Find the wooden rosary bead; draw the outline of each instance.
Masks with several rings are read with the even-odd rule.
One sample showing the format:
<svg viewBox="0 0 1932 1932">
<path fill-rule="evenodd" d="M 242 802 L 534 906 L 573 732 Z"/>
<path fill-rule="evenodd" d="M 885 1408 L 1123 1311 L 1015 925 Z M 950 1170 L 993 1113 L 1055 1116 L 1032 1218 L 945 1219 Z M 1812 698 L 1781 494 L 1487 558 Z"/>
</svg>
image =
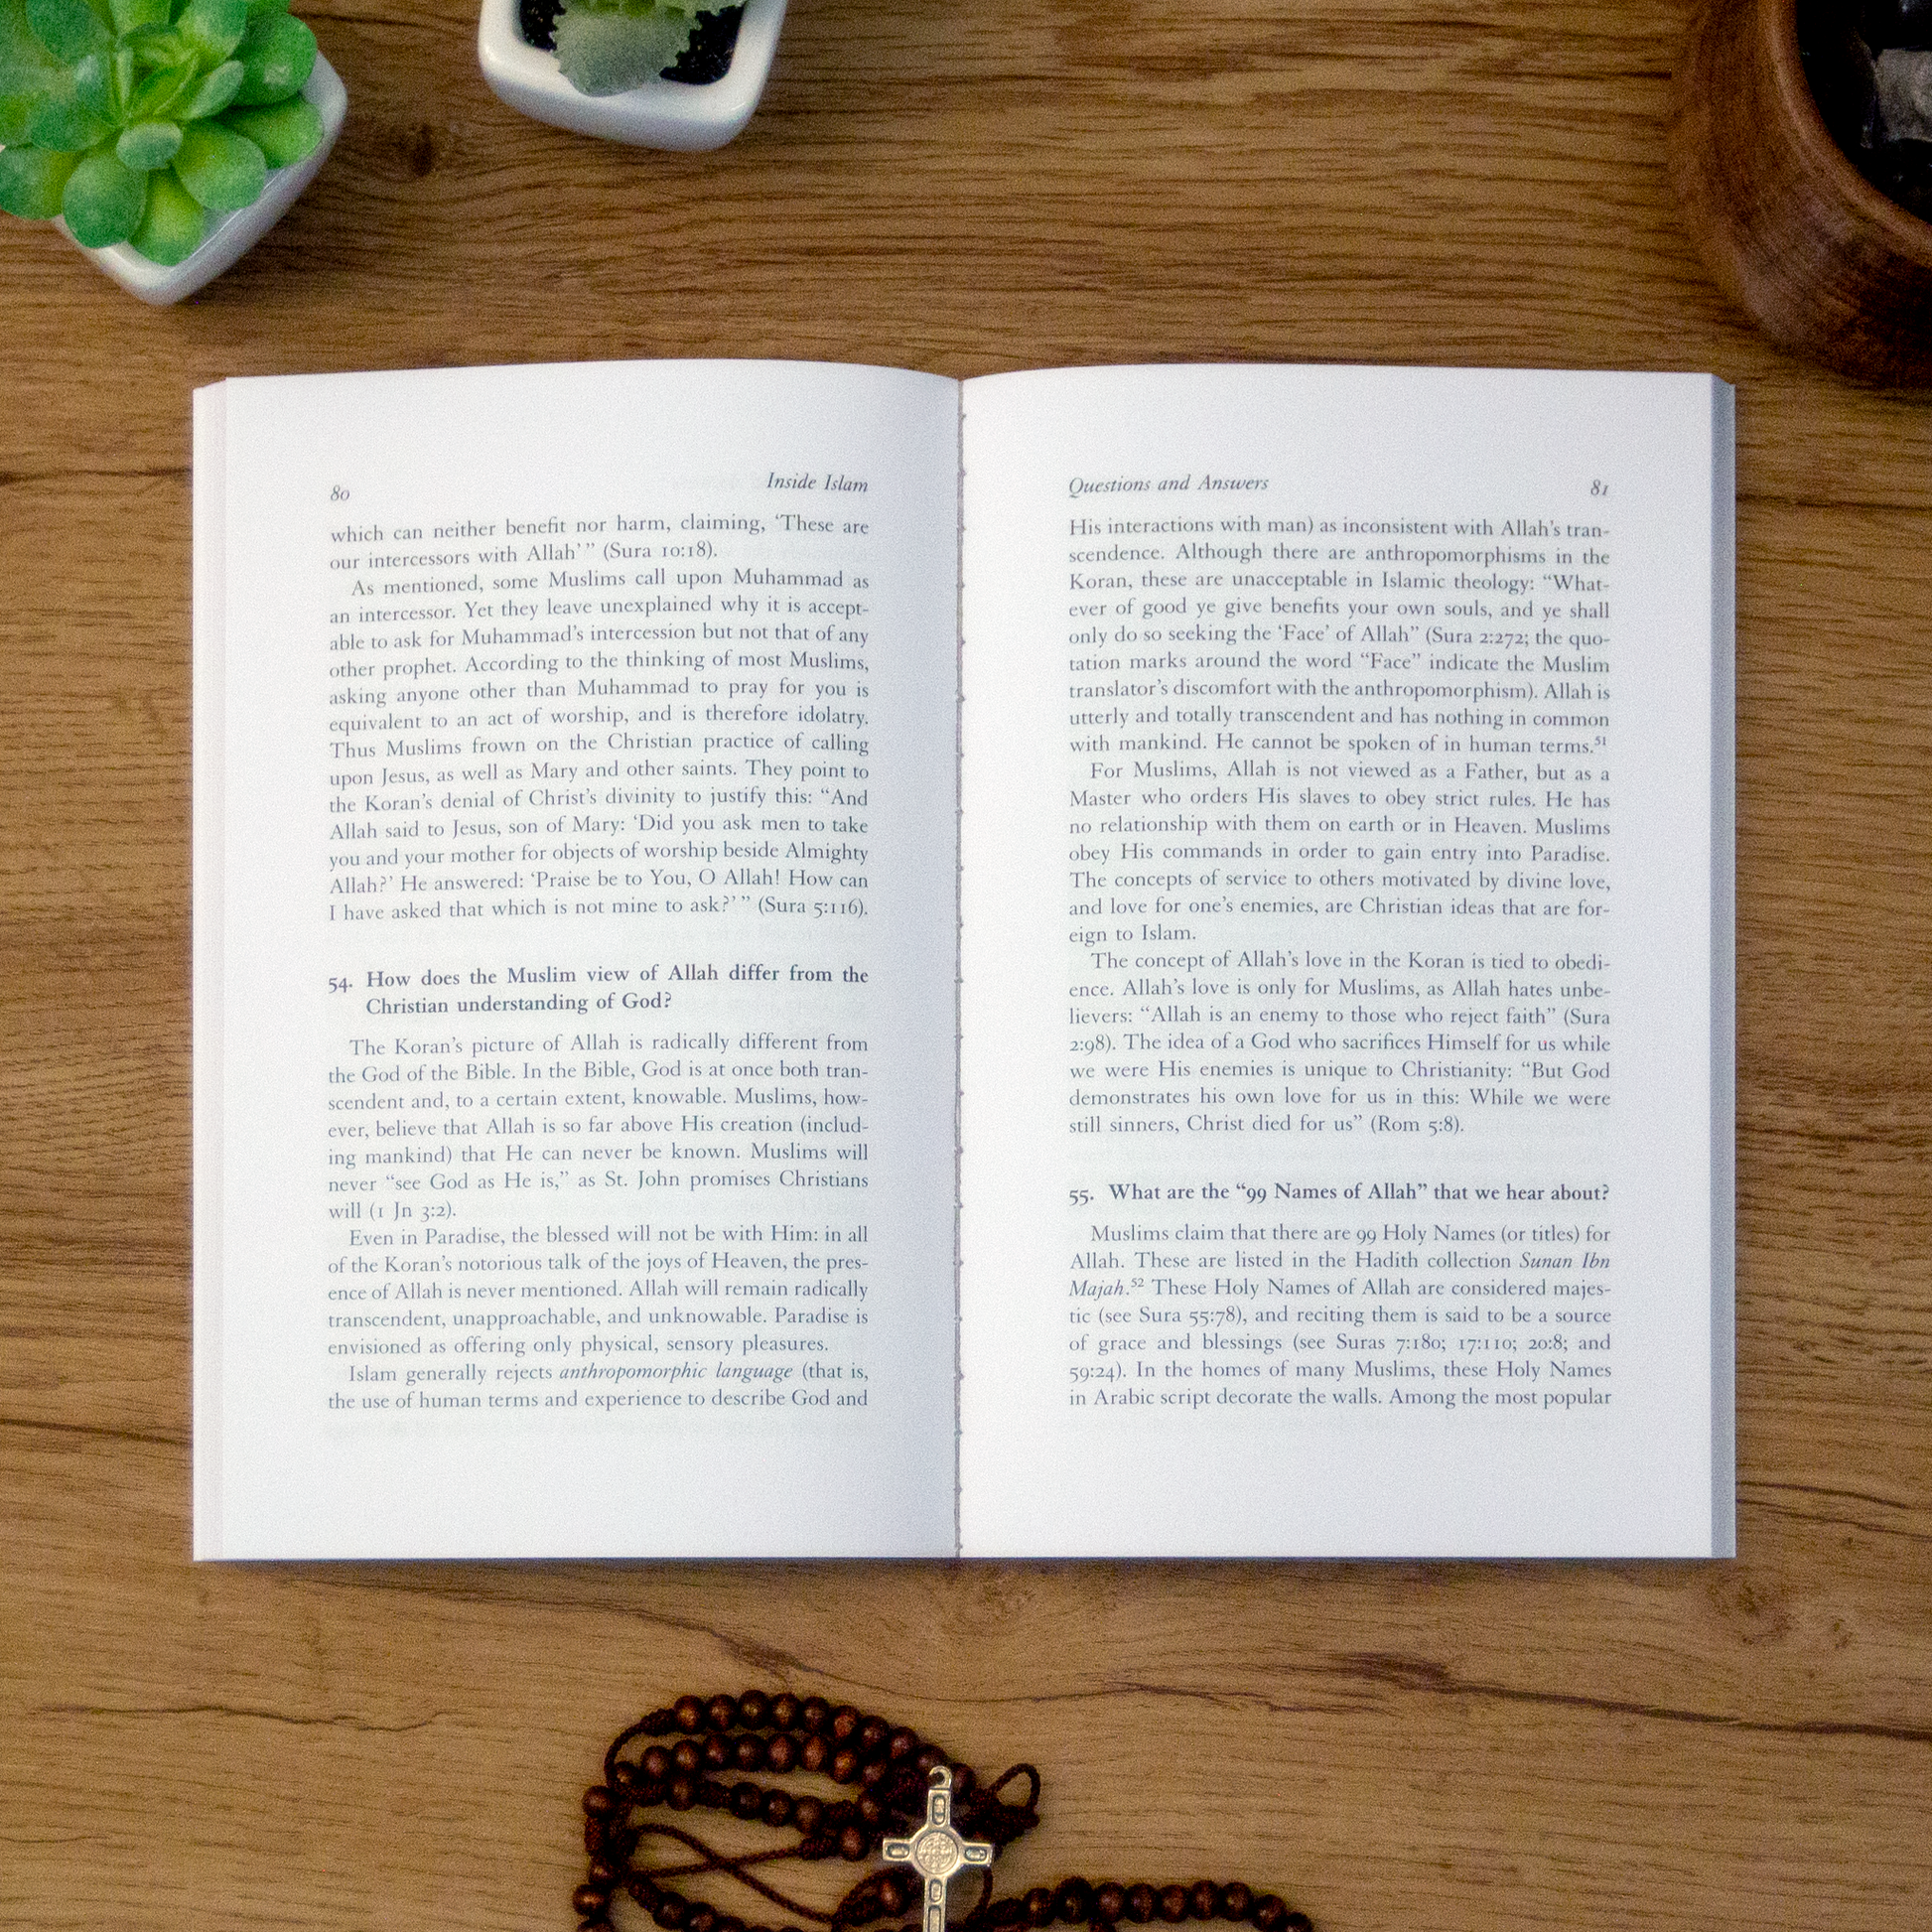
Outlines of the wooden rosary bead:
<svg viewBox="0 0 1932 1932">
<path fill-rule="evenodd" d="M 829 1774 L 834 1781 L 842 1784 L 856 1781 L 860 1767 L 860 1759 L 857 1751 L 848 1746 L 838 1750 L 831 1759 Z"/>
<path fill-rule="evenodd" d="M 1209 1920 L 1215 1916 L 1219 1895 L 1219 1888 L 1213 1880 L 1202 1879 L 1195 1881 L 1189 1889 L 1191 1916 L 1201 1920 Z"/>
<path fill-rule="evenodd" d="M 770 1722 L 778 1728 L 789 1730 L 797 1725 L 799 1719 L 800 1701 L 791 1693 L 782 1693 L 771 1700 L 769 1711 Z"/>
<path fill-rule="evenodd" d="M 590 1884 L 580 1885 L 572 1894 L 572 1906 L 581 1916 L 592 1917 L 602 1913 L 610 1902 L 610 1893 Z"/>
<path fill-rule="evenodd" d="M 715 1733 L 705 1737 L 701 1749 L 702 1760 L 705 1767 L 714 1770 L 726 1768 L 732 1761 L 732 1747 L 728 1740 L 721 1735 Z"/>
<path fill-rule="evenodd" d="M 718 1916 L 715 1908 L 701 1902 L 693 1906 L 686 1916 L 684 1932 L 713 1932 Z"/>
<path fill-rule="evenodd" d="M 753 1728 L 762 1727 L 768 1718 L 769 1702 L 763 1694 L 756 1690 L 747 1690 L 738 1700 L 736 1717 L 739 1725 Z"/>
<path fill-rule="evenodd" d="M 754 1735 L 743 1735 L 738 1737 L 733 1747 L 733 1755 L 737 1768 L 748 1771 L 756 1771 L 763 1768 L 766 1760 L 766 1749 L 763 1740 Z"/>
<path fill-rule="evenodd" d="M 781 1731 L 769 1738 L 765 1748 L 766 1761 L 770 1770 L 776 1773 L 787 1773 L 798 1763 L 799 1740 L 787 1731 Z"/>
<path fill-rule="evenodd" d="M 764 1795 L 761 1811 L 763 1822 L 772 1827 L 781 1828 L 790 1823 L 793 1815 L 793 1801 L 790 1795 L 780 1790 L 771 1790 Z"/>
<path fill-rule="evenodd" d="M 905 1727 L 892 1731 L 888 1744 L 888 1755 L 896 1765 L 912 1757 L 919 1747 L 919 1740 L 915 1733 Z"/>
<path fill-rule="evenodd" d="M 866 1716 L 859 1727 L 859 1742 L 862 1752 L 869 1758 L 883 1751 L 891 1739 L 893 1727 L 878 1716 Z"/>
<path fill-rule="evenodd" d="M 694 1732 L 702 1728 L 704 1722 L 704 1707 L 696 1697 L 687 1696 L 679 1699 L 673 1709 L 677 1725 L 683 1731 Z"/>
<path fill-rule="evenodd" d="M 696 1784 L 691 1777 L 680 1775 L 670 1780 L 666 1792 L 667 1801 L 672 1810 L 683 1811 L 691 1809 L 696 1797 Z"/>
<path fill-rule="evenodd" d="M 801 1708 L 800 1722 L 807 1732 L 816 1735 L 823 1731 L 830 1718 L 830 1707 L 823 1698 L 808 1698 Z"/>
<path fill-rule="evenodd" d="M 879 1884 L 878 1895 L 881 1905 L 888 1914 L 896 1915 L 903 1911 L 909 1902 L 908 1887 L 897 1876 L 888 1875 Z"/>
<path fill-rule="evenodd" d="M 761 1808 L 763 1794 L 758 1785 L 749 1781 L 742 1781 L 730 1788 L 729 1807 L 734 1817 L 747 1822 L 757 1818 Z"/>
<path fill-rule="evenodd" d="M 667 1895 L 660 1899 L 652 1911 L 652 1919 L 663 1932 L 680 1932 L 686 1917 L 686 1908 L 680 1899 Z"/>
<path fill-rule="evenodd" d="M 855 1708 L 848 1705 L 840 1707 L 830 1715 L 830 1735 L 839 1743 L 845 1743 L 860 1728 L 861 1715 Z"/>
<path fill-rule="evenodd" d="M 914 1769 L 922 1776 L 928 1776 L 931 1770 L 946 1761 L 944 1753 L 935 1747 L 928 1745 L 920 1748 L 913 1759 Z"/>
<path fill-rule="evenodd" d="M 672 1761 L 678 1771 L 688 1774 L 695 1774 L 703 1764 L 703 1754 L 699 1745 L 689 1738 L 680 1741 L 670 1753 Z"/>
<path fill-rule="evenodd" d="M 1176 1883 L 1162 1888 L 1158 1895 L 1158 1907 L 1161 1918 L 1168 1923 L 1180 1923 L 1186 1918 L 1189 1905 L 1189 1896 L 1186 1887 Z"/>
<path fill-rule="evenodd" d="M 587 1788 L 583 1800 L 583 1808 L 588 1816 L 600 1819 L 606 1818 L 622 1808 L 618 1794 L 606 1785 L 596 1784 Z"/>
<path fill-rule="evenodd" d="M 818 1828 L 825 1808 L 822 1801 L 812 1796 L 808 1795 L 797 1799 L 793 1803 L 792 1822 L 802 1834 L 810 1835 Z"/>
<path fill-rule="evenodd" d="M 669 1777 L 673 1761 L 670 1752 L 657 1744 L 646 1749 L 639 1761 L 642 1769 L 647 1777 L 660 1781 Z"/>
<path fill-rule="evenodd" d="M 722 1731 L 731 1727 L 736 1717 L 737 1709 L 736 1700 L 721 1694 L 711 1699 L 706 1708 L 706 1718 L 711 1729 Z"/>
<path fill-rule="evenodd" d="M 863 1787 L 870 1790 L 885 1782 L 892 1774 L 892 1766 L 882 1758 L 876 1757 L 861 1764 L 858 1774 L 858 1780 Z"/>
<path fill-rule="evenodd" d="M 1263 1895 L 1255 1901 L 1252 1914 L 1252 1923 L 1258 1928 L 1258 1932 L 1283 1932 L 1288 1914 L 1285 1902 L 1277 1895 L 1271 1893 Z"/>
<path fill-rule="evenodd" d="M 851 1862 L 856 1862 L 868 1856 L 871 1846 L 868 1834 L 857 1825 L 848 1825 L 840 1832 L 838 1846 L 841 1857 Z"/>
<path fill-rule="evenodd" d="M 1055 1906 L 1058 1917 L 1066 1923 L 1075 1924 L 1084 1922 L 1089 1915 L 1092 1903 L 1092 1890 L 1084 1879 L 1074 1877 L 1062 1881 L 1055 1894 Z"/>
<path fill-rule="evenodd" d="M 1244 1921 L 1251 1911 L 1255 1896 L 1246 1884 L 1236 1881 L 1221 1888 L 1218 1904 L 1218 1912 L 1220 1916 L 1237 1921 Z"/>
<path fill-rule="evenodd" d="M 1097 1921 L 1106 1925 L 1116 1924 L 1123 1916 L 1126 1902 L 1126 1889 L 1114 1881 L 1106 1881 L 1096 1888 L 1094 1899 L 1094 1915 Z"/>
<path fill-rule="evenodd" d="M 1135 1924 L 1148 1924 L 1155 1918 L 1159 1909 L 1158 1897 L 1152 1886 L 1145 1883 L 1138 1883 L 1128 1890 L 1126 1896 L 1126 1916 Z"/>
<path fill-rule="evenodd" d="M 1047 1887 L 1037 1886 L 1029 1890 L 1025 1895 L 1028 1924 L 1036 1928 L 1048 1926 L 1053 1918 L 1053 1894 Z"/>
<path fill-rule="evenodd" d="M 805 1771 L 816 1772 L 822 1769 L 831 1753 L 831 1748 L 824 1736 L 815 1731 L 807 1736 L 799 1751 L 799 1764 Z"/>
</svg>

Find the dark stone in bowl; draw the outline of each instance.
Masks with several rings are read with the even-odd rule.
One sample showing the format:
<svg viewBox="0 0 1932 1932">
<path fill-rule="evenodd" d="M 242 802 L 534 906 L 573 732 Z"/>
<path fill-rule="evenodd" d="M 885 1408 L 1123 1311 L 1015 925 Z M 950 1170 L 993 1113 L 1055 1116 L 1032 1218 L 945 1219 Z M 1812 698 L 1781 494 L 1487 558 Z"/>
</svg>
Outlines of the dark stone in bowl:
<svg viewBox="0 0 1932 1932">
<path fill-rule="evenodd" d="M 1864 40 L 1873 53 L 1889 48 L 1932 50 L 1932 0 L 1865 0 L 1861 23 Z"/>
<path fill-rule="evenodd" d="M 1909 140 L 1879 144 L 1873 151 L 1865 175 L 1891 199 L 1924 220 L 1932 222 L 1932 141 Z"/>
<path fill-rule="evenodd" d="M 1797 12 L 1798 41 L 1806 76 L 1820 112 L 1836 144 L 1855 161 L 1876 136 L 1877 94 L 1872 56 L 1849 11 L 1832 0 L 1800 0 Z"/>
<path fill-rule="evenodd" d="M 1844 0 L 1798 0 L 1796 11 L 1797 42 L 1807 83 L 1832 140 L 1872 187 L 1923 219 L 1932 208 L 1932 141 L 1889 138 L 1881 112 L 1872 57 L 1894 47 L 1923 47 L 1932 42 L 1932 0 L 1869 0 L 1862 15 Z"/>
</svg>

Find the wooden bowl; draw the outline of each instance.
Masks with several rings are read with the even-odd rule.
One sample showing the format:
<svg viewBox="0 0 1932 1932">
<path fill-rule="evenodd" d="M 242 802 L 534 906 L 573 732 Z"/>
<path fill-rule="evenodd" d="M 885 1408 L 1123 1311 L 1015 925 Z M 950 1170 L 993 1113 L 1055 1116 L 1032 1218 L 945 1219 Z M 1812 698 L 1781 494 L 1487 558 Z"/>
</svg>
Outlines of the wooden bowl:
<svg viewBox="0 0 1932 1932">
<path fill-rule="evenodd" d="M 1852 374 L 1881 382 L 1932 382 L 1932 224 L 1913 215 L 1867 183 L 1833 141 L 1810 92 L 1798 50 L 1795 0 L 1704 0 L 1675 75 L 1669 136 L 1670 171 L 1691 229 L 1713 274 L 1772 340 Z"/>
</svg>

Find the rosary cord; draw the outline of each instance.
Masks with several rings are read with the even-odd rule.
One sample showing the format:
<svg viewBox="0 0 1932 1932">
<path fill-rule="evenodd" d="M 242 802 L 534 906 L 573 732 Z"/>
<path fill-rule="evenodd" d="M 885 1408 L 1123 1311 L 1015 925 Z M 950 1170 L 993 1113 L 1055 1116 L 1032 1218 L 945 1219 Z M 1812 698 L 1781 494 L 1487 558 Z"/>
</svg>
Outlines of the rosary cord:
<svg viewBox="0 0 1932 1932">
<path fill-rule="evenodd" d="M 635 1827 L 636 1843 L 648 1838 L 670 1839 L 698 1852 L 702 1862 L 693 1865 L 657 1867 L 652 1875 L 659 1880 L 713 1870 L 724 1871 L 741 1883 L 770 1900 L 787 1913 L 830 1925 L 836 1915 L 820 1912 L 806 1906 L 769 1885 L 746 1868 L 750 1864 L 799 1857 L 797 1847 L 784 1848 L 735 1859 L 721 1853 L 696 1836 L 669 1825 L 647 1821 Z"/>
<path fill-rule="evenodd" d="M 990 1784 L 909 1729 L 820 1699 L 748 1692 L 741 1696 L 685 1697 L 621 1730 L 604 1755 L 604 1780 L 584 1793 L 588 1876 L 572 1895 L 583 1932 L 616 1932 L 611 1912 L 620 1894 L 629 1897 L 664 1932 L 773 1932 L 677 1893 L 664 1880 L 720 1871 L 773 1903 L 793 1921 L 779 1932 L 798 1932 L 801 1919 L 842 1932 L 917 1908 L 920 1885 L 909 1871 L 876 1871 L 858 1880 L 828 1914 L 792 1899 L 748 1868 L 789 1859 L 862 1861 L 914 1831 L 925 1812 L 929 1773 L 943 1764 L 951 1771 L 951 1822 L 958 1834 L 1002 1850 L 1036 1824 L 1040 1777 L 1032 1764 L 1015 1764 Z M 995 1900 L 990 1865 L 980 1865 L 980 1899 L 948 1932 L 1039 1932 L 1058 1924 L 1114 1928 L 1214 1919 L 1250 1924 L 1259 1932 L 1313 1932 L 1307 1916 L 1243 1883 L 1127 1884 L 1074 1877 Z M 701 1807 L 798 1834 L 793 1844 L 752 1854 L 727 1855 L 680 1827 L 638 1815 L 663 1805 L 676 1813 Z M 858 1798 L 826 1802 L 741 1775 L 812 1771 L 859 1790 Z M 697 1855 L 694 1863 L 642 1867 L 634 1856 L 649 1841 L 670 1841 Z M 1017 1779 L 1027 1783 L 1023 1801 L 1009 1804 L 1004 1794 Z M 640 1740 L 670 1737 L 671 1746 L 652 1742 L 630 1755 Z M 916 1922 L 886 1932 L 923 1932 Z"/>
</svg>

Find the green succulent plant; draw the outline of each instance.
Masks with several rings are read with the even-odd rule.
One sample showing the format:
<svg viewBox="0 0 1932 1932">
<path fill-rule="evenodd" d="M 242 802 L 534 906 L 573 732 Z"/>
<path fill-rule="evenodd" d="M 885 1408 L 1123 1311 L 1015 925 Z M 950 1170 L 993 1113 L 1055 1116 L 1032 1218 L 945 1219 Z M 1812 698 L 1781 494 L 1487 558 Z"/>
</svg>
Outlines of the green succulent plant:
<svg viewBox="0 0 1932 1932">
<path fill-rule="evenodd" d="M 317 58 L 314 34 L 286 11 L 288 0 L 0 0 L 0 209 L 29 218 L 63 216 L 75 239 L 90 248 L 126 241 L 155 263 L 178 264 L 202 242 L 212 213 L 248 207 L 262 194 L 268 171 L 306 158 L 325 137 L 321 116 L 300 94 Z"/>
<path fill-rule="evenodd" d="M 561 72 L 582 92 L 596 96 L 627 91 L 645 83 L 676 63 L 689 44 L 701 5 L 719 6 L 728 0 L 565 0 L 555 25 L 555 51 Z"/>
</svg>

